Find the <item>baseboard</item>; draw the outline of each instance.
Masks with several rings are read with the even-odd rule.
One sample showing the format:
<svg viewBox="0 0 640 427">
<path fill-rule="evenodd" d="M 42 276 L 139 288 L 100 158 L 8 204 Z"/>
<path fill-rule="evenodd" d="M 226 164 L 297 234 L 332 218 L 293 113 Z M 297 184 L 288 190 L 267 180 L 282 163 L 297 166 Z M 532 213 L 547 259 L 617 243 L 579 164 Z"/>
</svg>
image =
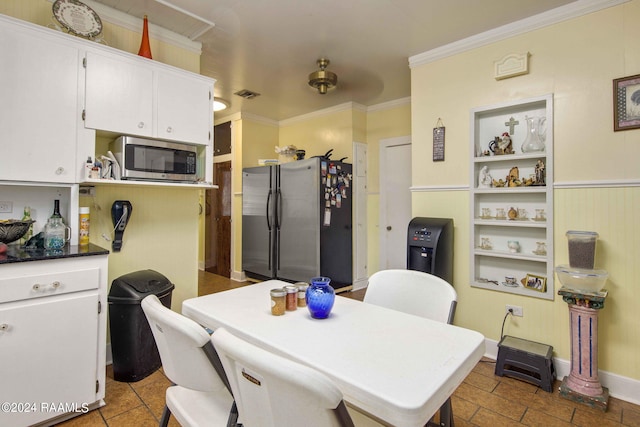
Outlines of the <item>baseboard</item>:
<svg viewBox="0 0 640 427">
<path fill-rule="evenodd" d="M 355 280 L 352 286 L 353 286 L 353 290 L 358 290 L 366 288 L 368 284 L 368 279 L 358 279 L 356 280 Z"/>
<path fill-rule="evenodd" d="M 231 280 L 242 282 L 247 281 L 247 278 L 243 270 L 239 272 L 237 271 L 232 271 L 230 276 Z"/>
<path fill-rule="evenodd" d="M 640 381 L 638 380 L 601 370 L 599 370 L 599 377 L 601 384 L 609 389 L 609 395 L 621 400 L 640 405 Z M 569 374 L 571 369 L 570 361 L 554 357 L 553 362 L 557 377 L 560 380 Z M 496 360 L 498 351 L 498 342 L 485 338 L 485 357 Z"/>
</svg>

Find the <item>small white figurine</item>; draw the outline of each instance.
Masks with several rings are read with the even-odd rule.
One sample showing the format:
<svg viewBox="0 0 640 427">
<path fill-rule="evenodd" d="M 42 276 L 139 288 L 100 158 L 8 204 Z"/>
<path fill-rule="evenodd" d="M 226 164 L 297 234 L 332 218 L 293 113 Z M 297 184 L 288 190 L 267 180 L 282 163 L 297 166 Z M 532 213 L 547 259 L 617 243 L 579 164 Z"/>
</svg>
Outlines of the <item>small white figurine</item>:
<svg viewBox="0 0 640 427">
<path fill-rule="evenodd" d="M 478 188 L 490 188 L 492 185 L 492 177 L 489 172 L 487 166 L 483 166 L 480 171 L 478 177 Z"/>
</svg>

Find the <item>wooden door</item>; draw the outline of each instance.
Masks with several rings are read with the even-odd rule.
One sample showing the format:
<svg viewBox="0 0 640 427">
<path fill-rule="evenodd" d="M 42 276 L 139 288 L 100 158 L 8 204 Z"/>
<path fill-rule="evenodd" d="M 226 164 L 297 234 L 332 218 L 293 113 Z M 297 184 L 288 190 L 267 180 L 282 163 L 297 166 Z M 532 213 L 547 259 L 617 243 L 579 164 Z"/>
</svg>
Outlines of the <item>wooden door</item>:
<svg viewBox="0 0 640 427">
<path fill-rule="evenodd" d="M 206 190 L 206 221 L 205 230 L 206 234 L 205 243 L 205 270 L 212 273 L 227 277 L 231 275 L 230 265 L 231 243 L 231 161 L 214 163 L 214 171 L 215 183 L 219 188 L 215 190 Z"/>
</svg>

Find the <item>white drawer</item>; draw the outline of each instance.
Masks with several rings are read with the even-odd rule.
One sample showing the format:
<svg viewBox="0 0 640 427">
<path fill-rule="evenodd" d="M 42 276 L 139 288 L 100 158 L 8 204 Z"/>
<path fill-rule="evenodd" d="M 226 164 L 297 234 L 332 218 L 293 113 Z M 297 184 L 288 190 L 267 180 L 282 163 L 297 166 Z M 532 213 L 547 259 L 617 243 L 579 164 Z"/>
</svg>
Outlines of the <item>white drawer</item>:
<svg viewBox="0 0 640 427">
<path fill-rule="evenodd" d="M 99 268 L 91 268 L 82 270 L 57 271 L 45 274 L 22 276 L 0 278 L 0 303 L 36 298 L 94 289 L 99 288 Z"/>
</svg>

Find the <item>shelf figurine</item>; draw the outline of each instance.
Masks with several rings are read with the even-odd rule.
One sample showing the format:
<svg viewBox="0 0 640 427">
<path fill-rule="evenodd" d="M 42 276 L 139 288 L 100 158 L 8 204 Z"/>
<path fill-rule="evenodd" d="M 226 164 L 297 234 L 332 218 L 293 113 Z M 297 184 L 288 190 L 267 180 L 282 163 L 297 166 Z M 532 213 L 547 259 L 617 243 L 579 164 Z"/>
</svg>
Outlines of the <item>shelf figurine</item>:
<svg viewBox="0 0 640 427">
<path fill-rule="evenodd" d="M 535 185 L 543 186 L 546 185 L 545 178 L 546 180 L 545 166 L 542 160 L 538 160 L 536 165 L 535 168 Z"/>
<path fill-rule="evenodd" d="M 485 164 L 481 169 L 478 176 L 478 188 L 491 188 L 493 179 L 488 170 L 488 168 Z"/>
</svg>

